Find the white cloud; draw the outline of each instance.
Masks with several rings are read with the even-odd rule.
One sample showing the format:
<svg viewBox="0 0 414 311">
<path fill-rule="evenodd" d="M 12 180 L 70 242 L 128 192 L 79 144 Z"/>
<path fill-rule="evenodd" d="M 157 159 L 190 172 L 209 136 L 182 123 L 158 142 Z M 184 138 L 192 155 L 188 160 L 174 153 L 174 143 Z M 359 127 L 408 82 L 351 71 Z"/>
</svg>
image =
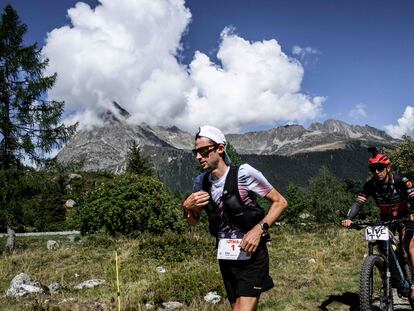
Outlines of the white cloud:
<svg viewBox="0 0 414 311">
<path fill-rule="evenodd" d="M 362 104 L 358 104 L 349 112 L 349 116 L 355 119 L 363 118 L 367 117 L 366 109 L 365 111 L 366 106 Z"/>
<path fill-rule="evenodd" d="M 250 126 L 271 124 L 275 121 L 300 121 L 317 118 L 321 114 L 324 97 L 311 97 L 300 92 L 304 71 L 302 64 L 297 60 L 288 57 L 276 40 L 266 40 L 259 42 L 249 42 L 226 28 L 222 33 L 217 55 L 222 65 L 215 64 L 203 52 L 197 52 L 189 66 L 179 64 L 177 58 L 181 49 L 180 41 L 191 19 L 191 14 L 182 0 L 100 0 L 101 4 L 94 9 L 83 3 L 79 3 L 67 12 L 72 25 L 53 30 L 48 35 L 44 53 L 50 60 L 49 73 L 58 72 L 57 84 L 49 94 L 52 99 L 66 100 L 67 121 L 79 120 L 82 126 L 100 123 L 98 115 L 110 107 L 112 101 L 116 101 L 131 114 L 130 122 L 138 123 L 143 122 L 154 125 L 174 125 L 187 130 L 195 130 L 200 124 L 213 124 L 227 131 L 236 131 Z"/>
<path fill-rule="evenodd" d="M 414 136 L 414 107 L 408 106 L 407 106 L 402 117 L 398 119 L 398 125 L 386 125 L 385 128 L 387 133 L 392 136 L 396 138 L 401 138 L 402 135 L 408 135 L 412 137 Z"/>
<path fill-rule="evenodd" d="M 86 4 L 80 2 L 67 12 L 72 25 L 53 30 L 48 35 L 44 51 L 45 55 L 50 59 L 49 71 L 58 73 L 57 83 L 48 96 L 65 100 L 67 111 L 83 119 L 83 115 L 95 111 L 97 115 L 110 107 L 112 101 L 116 101 L 133 115 L 136 120 L 142 122 L 166 124 L 172 123 L 176 114 L 185 104 L 183 95 L 189 87 L 190 80 L 184 68 L 177 62 L 176 57 L 180 49 L 180 39 L 190 21 L 191 13 L 184 6 L 184 0 L 167 0 L 163 1 L 143 0 L 100 0 L 101 4 L 93 10 Z"/>
<path fill-rule="evenodd" d="M 269 124 L 275 121 L 298 121 L 316 118 L 320 113 L 324 97 L 311 98 L 304 94 L 299 93 L 304 71 L 300 63 L 292 59 L 282 52 L 281 47 L 276 40 L 271 40 L 251 43 L 226 29 L 222 32 L 220 45 L 217 56 L 223 66 L 221 67 L 211 62 L 207 55 L 198 51 L 190 65 L 190 74 L 195 86 L 188 96 L 188 103 L 185 117 L 192 127 L 202 120 L 206 123 L 212 124 L 225 129 L 234 131 L 249 125 Z M 186 116 L 193 116 L 192 120 Z"/>
</svg>

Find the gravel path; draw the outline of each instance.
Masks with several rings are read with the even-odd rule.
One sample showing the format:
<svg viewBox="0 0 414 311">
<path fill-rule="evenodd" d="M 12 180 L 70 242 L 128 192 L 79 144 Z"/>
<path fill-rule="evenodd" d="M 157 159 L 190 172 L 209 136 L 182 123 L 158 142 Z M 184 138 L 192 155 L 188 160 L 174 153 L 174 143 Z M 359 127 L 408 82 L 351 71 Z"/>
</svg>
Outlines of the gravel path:
<svg viewBox="0 0 414 311">
<path fill-rule="evenodd" d="M 73 230 L 71 231 L 67 231 L 49 232 L 39 232 L 21 233 L 16 233 L 16 236 L 47 236 L 66 235 L 75 235 L 80 234 L 80 231 Z M 0 237 L 3 237 L 8 235 L 5 233 L 0 233 Z"/>
</svg>

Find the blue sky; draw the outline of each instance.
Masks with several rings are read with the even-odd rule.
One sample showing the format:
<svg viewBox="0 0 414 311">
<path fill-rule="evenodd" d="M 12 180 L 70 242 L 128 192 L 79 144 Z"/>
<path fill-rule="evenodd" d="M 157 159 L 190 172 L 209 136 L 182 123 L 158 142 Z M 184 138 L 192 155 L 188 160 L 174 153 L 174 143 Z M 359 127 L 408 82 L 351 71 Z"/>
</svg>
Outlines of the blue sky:
<svg viewBox="0 0 414 311">
<path fill-rule="evenodd" d="M 165 125 L 174 124 L 189 130 L 204 122 L 218 126 L 228 131 L 242 131 L 266 128 L 287 123 L 299 123 L 307 126 L 311 123 L 333 118 L 353 124 L 367 124 L 386 130 L 395 136 L 414 133 L 414 90 L 413 86 L 414 58 L 414 1 L 321 1 L 269 1 L 215 1 L 155 1 L 159 7 L 148 8 L 144 1 L 111 1 L 124 9 L 118 11 L 109 5 L 109 1 L 85 1 L 91 8 L 77 7 L 69 17 L 67 9 L 74 8 L 76 1 L 67 0 L 7 1 L 1 0 L 2 8 L 8 2 L 16 9 L 23 22 L 29 26 L 26 42 L 36 41 L 41 45 L 49 45 L 45 53 L 51 61 L 51 71 L 57 71 L 61 80 L 51 94 L 67 102 L 66 120 L 94 121 L 93 113 L 108 106 L 108 101 L 115 100 L 132 112 L 134 122 Z M 122 54 L 118 54 L 119 46 L 110 41 L 96 43 L 94 38 L 122 25 L 128 29 L 119 44 L 124 44 Z M 98 21 L 93 26 L 89 23 L 97 5 L 108 9 L 100 18 L 108 23 L 104 25 Z M 108 66 L 113 71 L 103 72 L 95 67 L 114 62 L 125 59 L 125 64 Z M 254 74 L 250 62 L 264 66 L 259 74 Z M 125 85 L 118 81 L 124 77 L 136 83 Z M 88 51 L 86 47 L 91 40 L 97 44 Z M 89 59 L 79 55 L 90 55 L 94 51 L 96 59 Z M 80 27 L 74 26 L 74 16 L 80 19 Z M 69 60 L 75 54 L 84 61 Z M 79 85 L 70 80 L 75 74 Z M 151 41 L 151 49 L 142 47 Z M 64 25 L 71 26 L 63 32 Z M 113 42 L 118 36 L 111 36 Z"/>
</svg>

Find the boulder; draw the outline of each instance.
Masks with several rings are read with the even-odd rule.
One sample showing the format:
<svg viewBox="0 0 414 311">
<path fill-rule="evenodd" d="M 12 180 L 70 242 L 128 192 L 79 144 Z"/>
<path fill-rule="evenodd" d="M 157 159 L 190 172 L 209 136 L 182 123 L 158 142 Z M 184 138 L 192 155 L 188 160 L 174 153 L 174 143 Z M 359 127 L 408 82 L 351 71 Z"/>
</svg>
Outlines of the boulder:
<svg viewBox="0 0 414 311">
<path fill-rule="evenodd" d="M 53 240 L 48 240 L 47 243 L 47 249 L 50 250 L 54 250 L 59 248 L 59 243 L 57 241 Z"/>
<path fill-rule="evenodd" d="M 208 294 L 204 296 L 204 300 L 209 303 L 216 304 L 221 301 L 221 296 L 216 293 L 218 292 L 214 291 L 213 292 L 209 292 Z"/>
<path fill-rule="evenodd" d="M 46 293 L 45 287 L 38 282 L 33 280 L 25 273 L 21 273 L 16 275 L 11 282 L 9 289 L 7 291 L 6 296 L 9 298 L 14 298 L 32 294 L 39 294 Z"/>
</svg>

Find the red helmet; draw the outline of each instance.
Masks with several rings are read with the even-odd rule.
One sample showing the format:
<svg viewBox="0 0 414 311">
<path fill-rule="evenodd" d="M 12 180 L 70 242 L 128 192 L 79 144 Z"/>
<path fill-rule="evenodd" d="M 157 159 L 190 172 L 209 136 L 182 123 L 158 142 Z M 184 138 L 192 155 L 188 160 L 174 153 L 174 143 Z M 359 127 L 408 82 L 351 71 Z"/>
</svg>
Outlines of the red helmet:
<svg viewBox="0 0 414 311">
<path fill-rule="evenodd" d="M 369 167 L 380 164 L 385 165 L 391 165 L 391 162 L 387 156 L 380 154 L 378 154 L 368 160 L 368 165 Z"/>
<path fill-rule="evenodd" d="M 378 165 L 383 165 L 387 166 L 391 165 L 391 163 L 390 159 L 386 156 L 377 152 L 377 149 L 374 147 L 369 148 L 369 150 L 372 154 L 372 156 L 368 161 L 368 167 L 370 167 Z"/>
</svg>

